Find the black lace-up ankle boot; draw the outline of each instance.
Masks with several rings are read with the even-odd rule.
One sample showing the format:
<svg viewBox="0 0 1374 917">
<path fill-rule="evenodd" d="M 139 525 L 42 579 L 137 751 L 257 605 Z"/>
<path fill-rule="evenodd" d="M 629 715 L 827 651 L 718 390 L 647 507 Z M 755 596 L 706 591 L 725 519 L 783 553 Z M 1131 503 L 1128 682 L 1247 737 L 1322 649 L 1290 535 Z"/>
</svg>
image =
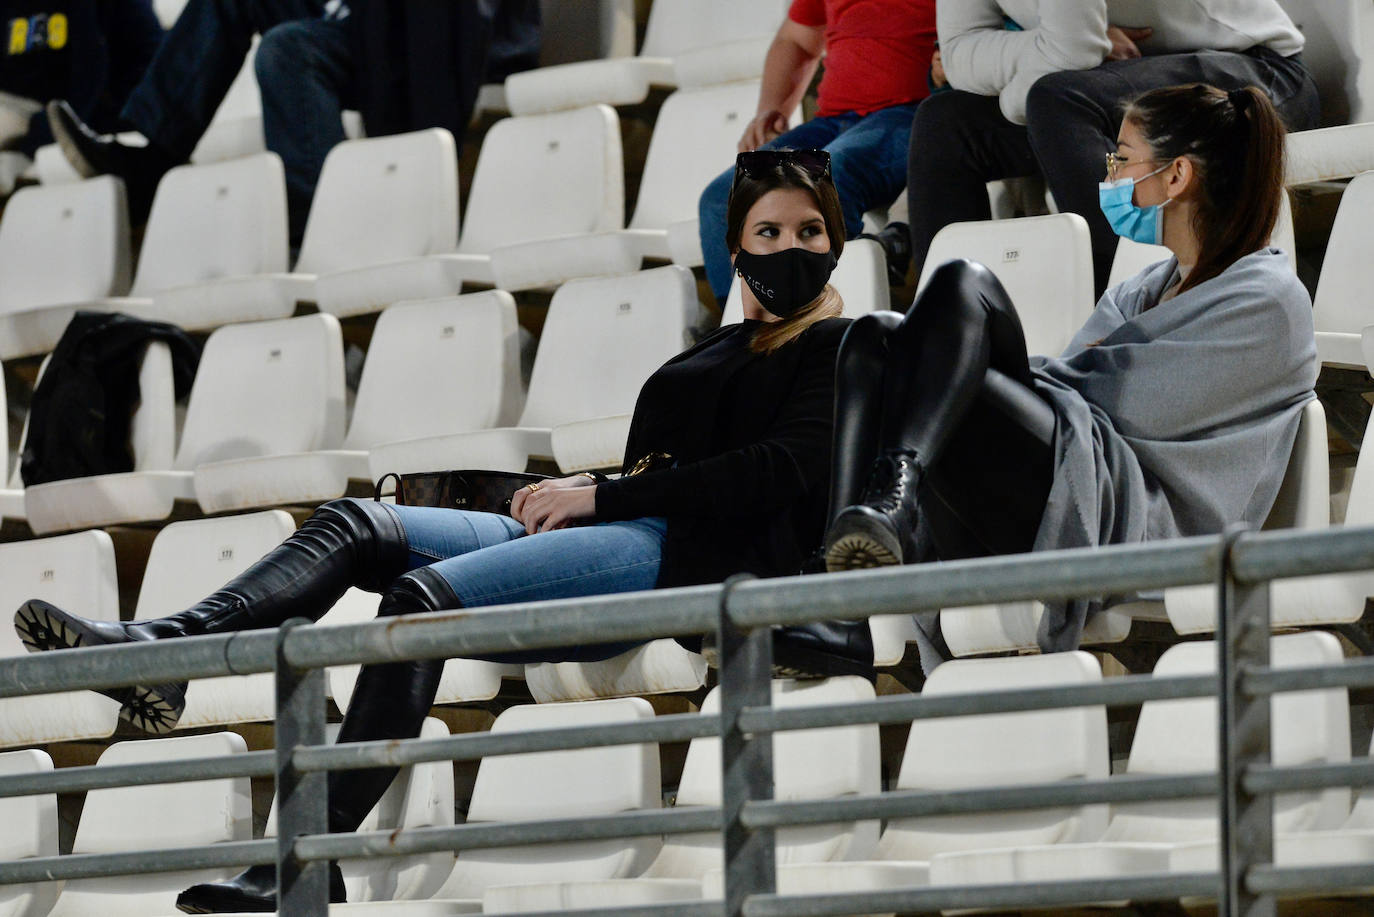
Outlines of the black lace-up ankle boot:
<svg viewBox="0 0 1374 917">
<path fill-rule="evenodd" d="M 830 572 L 902 564 L 916 559 L 914 530 L 917 519 L 917 491 L 922 478 L 923 470 L 916 455 L 907 451 L 889 450 L 877 459 L 863 503 L 844 508 L 832 522 L 825 538 L 826 566 Z"/>
</svg>

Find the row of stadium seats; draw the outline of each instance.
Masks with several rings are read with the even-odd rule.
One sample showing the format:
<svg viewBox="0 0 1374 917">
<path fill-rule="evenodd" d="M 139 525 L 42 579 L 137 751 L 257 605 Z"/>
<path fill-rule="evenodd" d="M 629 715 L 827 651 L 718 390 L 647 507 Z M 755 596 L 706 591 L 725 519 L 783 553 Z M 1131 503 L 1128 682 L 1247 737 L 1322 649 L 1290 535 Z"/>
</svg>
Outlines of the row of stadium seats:
<svg viewBox="0 0 1374 917">
<path fill-rule="evenodd" d="M 1038 810 L 891 819 L 879 836 L 877 822 L 854 822 L 783 829 L 778 834 L 779 891 L 784 894 L 839 892 L 925 885 L 1030 882 L 1216 868 L 1218 821 L 1213 798 Z M 367 901 L 413 900 L 414 906 L 388 905 L 386 913 L 432 913 L 420 900 L 442 901 L 446 913 L 502 913 L 575 907 L 614 907 L 720 897 L 719 836 L 710 833 L 485 850 L 343 863 L 353 911 L 368 913 Z M 954 791 L 1074 779 L 1110 779 L 1105 707 L 1088 707 L 914 720 L 894 790 Z M 613 814 L 660 806 L 659 754 L 652 744 L 488 758 L 480 764 L 467 815 L 468 823 Z M 75 854 L 194 845 L 248 838 L 246 779 L 90 791 L 71 852 Z M 871 794 L 879 790 L 878 727 L 863 725 L 784 732 L 775 737 L 776 799 L 793 800 Z M 1277 860 L 1282 864 L 1363 861 L 1374 843 L 1370 800 L 1339 787 L 1284 794 L 1274 801 Z M 1217 765 L 1215 698 L 1145 702 L 1121 779 L 1215 772 Z M 1350 713 L 1343 689 L 1284 694 L 1272 700 L 1275 766 L 1350 761 Z M 939 667 L 924 689 L 931 695 L 1099 683 L 1103 675 L 1093 656 L 1079 653 L 957 661 Z M 205 877 L 179 874 L 68 881 L 51 914 L 83 914 L 96 900 L 110 917 L 169 913 L 175 891 Z M 374 811 L 364 829 L 414 828 L 452 823 L 453 774 L 443 762 L 408 769 Z M 493 724 L 493 732 L 640 720 L 654 715 L 647 701 L 626 699 L 509 708 Z M 0 857 L 55 854 L 53 797 L 31 796 L 0 799 L 9 833 Z M 224 733 L 114 744 L 102 757 L 101 765 L 229 754 L 244 750 L 241 738 Z M 691 741 L 675 799 L 679 807 L 720 805 L 719 742 L 707 737 Z M 782 707 L 861 701 L 875 695 L 863 679 L 837 678 L 819 682 L 774 682 L 774 703 Z M 1340 665 L 1342 649 L 1330 634 L 1310 632 L 1272 638 L 1274 666 Z M 1216 646 L 1196 641 L 1169 649 L 1154 669 L 1158 677 L 1214 673 Z M 0 914 L 42 917 L 53 885 L 12 892 L 8 909 L 0 898 Z M 52 768 L 45 753 L 31 750 L 0 755 L 0 773 L 29 773 Z M 446 735 L 443 724 L 429 720 L 425 737 Z M 701 710 L 715 713 L 719 697 L 712 691 Z"/>
</svg>

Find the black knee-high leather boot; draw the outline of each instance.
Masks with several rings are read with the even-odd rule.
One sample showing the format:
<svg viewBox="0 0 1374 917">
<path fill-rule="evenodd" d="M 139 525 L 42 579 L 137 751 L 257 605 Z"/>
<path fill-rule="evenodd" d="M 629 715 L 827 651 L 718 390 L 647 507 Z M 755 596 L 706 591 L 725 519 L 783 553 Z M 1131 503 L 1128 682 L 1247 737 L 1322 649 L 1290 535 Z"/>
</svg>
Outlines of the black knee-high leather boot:
<svg viewBox="0 0 1374 917">
<path fill-rule="evenodd" d="M 442 659 L 372 664 L 362 668 L 338 737 L 339 743 L 416 737 L 434 701 L 444 664 Z M 275 864 L 253 866 L 225 882 L 198 884 L 180 894 L 177 907 L 188 913 L 268 912 L 276 909 L 277 878 Z M 333 833 L 355 831 L 384 793 L 398 772 L 398 768 L 372 768 L 364 770 L 330 771 L 328 779 L 329 830 Z M 463 607 L 461 602 L 444 578 L 429 568 L 420 568 L 398 577 L 386 591 L 377 615 L 392 616 Z M 342 877 L 336 864 L 331 864 L 331 903 L 345 900 Z"/>
<path fill-rule="evenodd" d="M 29 600 L 15 614 L 15 627 L 29 651 L 103 645 L 273 627 L 292 617 L 321 618 L 351 585 L 378 592 L 408 567 L 408 549 L 404 531 L 394 510 L 378 501 L 342 499 L 323 504 L 295 533 L 222 588 L 190 608 L 167 617 L 131 623 L 91 621 L 39 600 Z M 122 703 L 120 716 L 145 731 L 161 734 L 172 730 L 185 705 L 185 682 L 102 691 Z"/>
</svg>

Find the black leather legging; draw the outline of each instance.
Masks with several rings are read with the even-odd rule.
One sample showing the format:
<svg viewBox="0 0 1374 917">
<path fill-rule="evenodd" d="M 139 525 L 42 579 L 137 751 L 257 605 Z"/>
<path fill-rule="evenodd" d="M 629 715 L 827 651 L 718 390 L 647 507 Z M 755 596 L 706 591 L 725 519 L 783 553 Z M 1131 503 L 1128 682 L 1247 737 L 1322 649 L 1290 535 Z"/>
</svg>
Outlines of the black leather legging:
<svg viewBox="0 0 1374 917">
<path fill-rule="evenodd" d="M 951 261 L 938 268 L 904 317 L 894 312 L 878 312 L 856 320 L 844 337 L 838 360 L 831 518 L 844 507 L 861 501 L 870 470 L 881 451 L 895 449 L 914 452 L 925 473 L 919 492 L 918 544 L 941 559 L 1023 552 L 1031 548 L 1051 486 L 1055 414 L 1033 390 L 1021 324 L 1003 286 L 987 268 L 969 261 Z"/>
</svg>

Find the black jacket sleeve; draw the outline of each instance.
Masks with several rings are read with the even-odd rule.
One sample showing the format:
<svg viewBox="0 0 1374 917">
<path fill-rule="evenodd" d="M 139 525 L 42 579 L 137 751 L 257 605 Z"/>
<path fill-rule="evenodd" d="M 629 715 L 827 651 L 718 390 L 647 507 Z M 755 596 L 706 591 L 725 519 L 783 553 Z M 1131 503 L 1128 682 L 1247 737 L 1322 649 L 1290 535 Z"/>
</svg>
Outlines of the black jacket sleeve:
<svg viewBox="0 0 1374 917">
<path fill-rule="evenodd" d="M 791 389 L 778 416 L 753 443 L 705 459 L 646 474 L 621 478 L 597 486 L 596 519 L 606 521 L 655 516 L 712 517 L 752 516 L 771 513 L 795 504 L 814 488 L 828 488 L 833 417 L 835 368 L 839 344 L 847 322 L 827 321 L 813 326 L 791 345 L 805 348 Z"/>
</svg>

